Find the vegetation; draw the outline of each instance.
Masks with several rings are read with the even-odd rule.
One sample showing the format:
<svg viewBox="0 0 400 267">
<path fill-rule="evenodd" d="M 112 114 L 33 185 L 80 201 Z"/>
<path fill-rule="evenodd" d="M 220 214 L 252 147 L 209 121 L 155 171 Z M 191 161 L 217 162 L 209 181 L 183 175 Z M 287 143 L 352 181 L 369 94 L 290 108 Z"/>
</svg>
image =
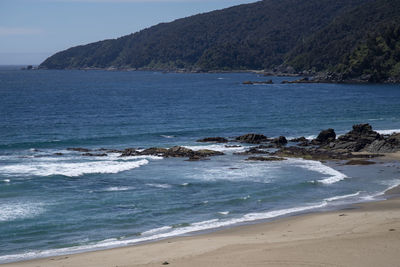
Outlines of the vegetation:
<svg viewBox="0 0 400 267">
<path fill-rule="evenodd" d="M 399 61 L 399 28 L 395 25 L 400 25 L 400 1 L 390 0 L 306 0 L 266 0 L 253 3 L 197 15 L 167 23 L 163 23 L 117 39 L 107 40 L 71 48 L 51 56 L 41 64 L 40 68 L 58 69 L 73 68 L 121 68 L 171 70 L 182 69 L 188 71 L 236 70 L 263 69 L 273 70 L 290 69 L 297 72 L 310 71 L 332 71 L 347 79 L 362 76 L 370 81 L 389 80 L 394 77 L 399 77 L 400 68 Z"/>
</svg>

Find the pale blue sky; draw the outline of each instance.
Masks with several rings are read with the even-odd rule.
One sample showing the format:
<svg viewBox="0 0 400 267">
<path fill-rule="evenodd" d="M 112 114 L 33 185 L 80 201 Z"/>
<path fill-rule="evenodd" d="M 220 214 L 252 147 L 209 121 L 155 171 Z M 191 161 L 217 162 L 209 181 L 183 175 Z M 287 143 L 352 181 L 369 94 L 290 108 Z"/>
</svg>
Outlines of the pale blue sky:
<svg viewBox="0 0 400 267">
<path fill-rule="evenodd" d="M 70 47 L 100 40 L 119 37 L 143 29 L 161 22 L 168 22 L 183 17 L 245 3 L 256 2 L 256 0 L 0 0 L 0 65 L 15 64 L 39 64 L 46 58 L 56 52 Z"/>
</svg>

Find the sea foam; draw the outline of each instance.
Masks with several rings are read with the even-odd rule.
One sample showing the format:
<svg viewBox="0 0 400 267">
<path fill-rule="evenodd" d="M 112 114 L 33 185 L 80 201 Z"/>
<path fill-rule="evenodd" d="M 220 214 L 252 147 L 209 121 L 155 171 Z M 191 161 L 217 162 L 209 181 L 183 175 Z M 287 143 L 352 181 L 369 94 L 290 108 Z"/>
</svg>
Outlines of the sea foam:
<svg viewBox="0 0 400 267">
<path fill-rule="evenodd" d="M 302 168 L 308 169 L 308 170 L 320 173 L 326 176 L 328 177 L 322 179 L 316 181 L 323 184 L 332 184 L 343 180 L 348 177 L 344 174 L 330 167 L 325 165 L 318 161 L 309 160 L 297 159 L 288 159 L 288 161 Z"/>
<path fill-rule="evenodd" d="M 145 159 L 141 160 L 135 161 L 126 161 L 122 162 L 118 161 L 93 161 L 72 163 L 70 162 L 42 162 L 34 163 L 36 162 L 18 164 L 5 166 L 0 167 L 0 172 L 9 175 L 26 175 L 45 176 L 62 175 L 70 177 L 77 177 L 85 174 L 106 173 L 117 173 L 133 169 L 149 163 L 149 161 Z"/>
</svg>

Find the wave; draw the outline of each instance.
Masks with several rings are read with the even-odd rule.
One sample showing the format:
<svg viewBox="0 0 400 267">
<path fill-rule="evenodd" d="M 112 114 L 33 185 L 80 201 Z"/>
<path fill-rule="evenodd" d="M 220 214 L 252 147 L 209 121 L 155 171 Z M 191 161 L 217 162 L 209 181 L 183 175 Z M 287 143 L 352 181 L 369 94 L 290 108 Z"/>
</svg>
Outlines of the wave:
<svg viewBox="0 0 400 267">
<path fill-rule="evenodd" d="M 123 191 L 127 191 L 135 189 L 135 187 L 131 186 L 122 186 L 118 187 L 117 186 L 113 187 L 109 187 L 104 189 L 103 191 L 108 192 Z"/>
<path fill-rule="evenodd" d="M 226 147 L 226 145 L 224 144 L 213 144 L 209 145 L 201 145 L 187 146 L 183 146 L 185 147 L 192 150 L 197 151 L 203 149 L 213 150 L 223 152 L 241 152 L 246 150 L 246 147 L 242 146 L 236 147 Z"/>
<path fill-rule="evenodd" d="M 167 138 L 168 139 L 175 138 L 175 136 L 173 135 L 160 135 L 160 137 Z"/>
<path fill-rule="evenodd" d="M 359 191 L 353 194 L 344 195 L 340 196 L 336 196 L 328 198 L 325 198 L 324 200 L 329 202 L 343 199 L 354 197 L 360 195 L 361 191 Z"/>
<path fill-rule="evenodd" d="M 149 163 L 149 161 L 145 159 L 142 160 L 126 162 L 112 161 L 78 162 L 80 163 L 60 162 L 52 163 L 54 162 L 27 163 L 17 164 L 0 167 L 0 173 L 8 175 L 23 175 L 46 176 L 61 175 L 71 177 L 81 176 L 86 174 L 105 173 L 117 173 L 133 169 Z"/>
<path fill-rule="evenodd" d="M 378 134 L 386 135 L 390 135 L 394 133 L 400 133 L 400 129 L 390 129 L 386 130 L 376 130 L 376 132 L 380 133 Z"/>
<path fill-rule="evenodd" d="M 327 184 L 327 185 L 336 183 L 345 179 L 348 178 L 346 175 L 330 167 L 325 165 L 318 161 L 309 160 L 297 159 L 288 159 L 288 161 L 294 163 L 298 166 L 307 169 L 311 171 L 318 172 L 324 175 L 326 175 L 329 177 L 322 179 L 316 181 L 323 184 Z"/>
<path fill-rule="evenodd" d="M 40 203 L 27 203 L 24 202 L 20 203 L 0 203 L 0 222 L 11 221 L 22 219 L 31 218 L 36 216 L 40 214 L 45 211 L 44 210 L 43 205 Z"/>
<path fill-rule="evenodd" d="M 176 228 L 172 226 L 165 226 L 153 229 L 143 232 L 139 238 L 122 240 L 120 239 L 108 239 L 100 242 L 78 246 L 58 249 L 52 249 L 44 251 L 35 251 L 19 254 L 0 256 L 0 262 L 4 263 L 12 261 L 25 260 L 36 258 L 50 257 L 56 255 L 62 255 L 88 251 L 99 249 L 118 247 L 130 245 L 148 241 L 162 239 L 194 232 L 203 231 L 225 227 L 236 224 L 244 223 L 259 220 L 270 219 L 290 214 L 294 214 L 325 207 L 328 203 L 325 201 L 321 203 L 304 206 L 278 210 L 246 214 L 241 217 L 227 220 L 213 219 L 205 221 L 193 223 L 187 226 Z"/>
<path fill-rule="evenodd" d="M 161 184 L 153 183 L 149 183 L 145 185 L 152 187 L 159 188 L 167 189 L 172 187 L 171 185 L 167 184 Z"/>
</svg>

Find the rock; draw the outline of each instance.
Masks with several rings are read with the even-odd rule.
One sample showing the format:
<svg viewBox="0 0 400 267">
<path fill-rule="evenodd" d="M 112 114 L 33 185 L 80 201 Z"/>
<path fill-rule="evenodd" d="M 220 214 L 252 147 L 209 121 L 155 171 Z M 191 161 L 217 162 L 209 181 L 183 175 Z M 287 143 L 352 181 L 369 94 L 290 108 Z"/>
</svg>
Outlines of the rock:
<svg viewBox="0 0 400 267">
<path fill-rule="evenodd" d="M 299 143 L 300 142 L 305 142 L 309 140 L 307 139 L 303 136 L 302 137 L 290 139 L 289 141 L 291 142 L 295 142 Z"/>
<path fill-rule="evenodd" d="M 82 155 L 82 156 L 97 157 L 102 157 L 109 156 L 105 153 L 85 153 L 83 154 Z"/>
<path fill-rule="evenodd" d="M 273 84 L 273 82 L 270 78 L 270 80 L 264 81 L 247 81 L 243 82 L 244 85 L 248 85 L 259 84 Z"/>
<path fill-rule="evenodd" d="M 286 160 L 285 158 L 277 157 L 250 157 L 245 160 L 250 161 L 281 161 Z"/>
<path fill-rule="evenodd" d="M 316 148 L 309 148 L 297 147 L 293 146 L 291 147 L 286 147 L 282 148 L 274 153 L 272 154 L 274 155 L 282 157 L 290 157 L 317 160 L 342 160 L 352 158 L 353 156 L 351 153 L 347 152 L 339 152 L 322 149 Z"/>
<path fill-rule="evenodd" d="M 376 140 L 369 145 L 367 146 L 365 150 L 372 153 L 393 153 L 399 151 L 400 151 L 400 133 L 395 133 L 397 134 L 393 134 L 388 137 L 381 140 Z"/>
<path fill-rule="evenodd" d="M 190 157 L 194 155 L 195 154 L 193 150 L 183 147 L 179 146 L 175 146 L 167 150 L 164 156 L 169 157 Z"/>
<path fill-rule="evenodd" d="M 336 137 L 336 133 L 335 133 L 334 129 L 330 128 L 329 129 L 321 131 L 316 139 L 312 140 L 312 144 L 319 145 L 329 144 L 331 142 L 335 141 Z"/>
<path fill-rule="evenodd" d="M 343 165 L 371 165 L 376 163 L 372 161 L 360 160 L 351 160 L 347 162 Z"/>
<path fill-rule="evenodd" d="M 252 133 L 248 134 L 247 134 L 237 137 L 236 140 L 237 141 L 245 143 L 256 144 L 260 144 L 258 143 L 264 142 L 268 140 L 267 137 L 261 134 L 257 134 Z"/>
<path fill-rule="evenodd" d="M 208 158 L 197 155 L 192 155 L 194 156 L 189 157 L 189 159 L 185 161 L 194 161 L 207 160 L 211 160 Z"/>
<path fill-rule="evenodd" d="M 121 157 L 134 156 L 139 155 L 139 152 L 134 148 L 128 148 L 124 150 L 123 150 L 120 156 Z"/>
<path fill-rule="evenodd" d="M 331 149 L 336 150 L 343 150 L 352 152 L 356 152 L 360 151 L 370 144 L 377 140 L 383 140 L 382 136 L 378 133 L 372 130 L 372 127 L 368 124 L 361 124 L 357 125 L 353 125 L 353 130 L 344 135 L 339 137 L 334 143 Z"/>
<path fill-rule="evenodd" d="M 244 155 L 261 154 L 269 154 L 269 152 L 262 150 L 259 149 L 255 147 L 253 147 L 243 152 L 237 152 L 233 154 L 238 155 Z"/>
<path fill-rule="evenodd" d="M 224 155 L 224 153 L 219 151 L 210 150 L 206 149 L 201 149 L 203 150 L 194 151 L 195 155 L 202 157 L 216 156 L 220 155 Z"/>
<path fill-rule="evenodd" d="M 287 144 L 288 143 L 287 139 L 283 136 L 280 136 L 280 137 L 273 139 L 272 142 L 273 143 L 280 147 L 281 146 L 283 146 Z"/>
<path fill-rule="evenodd" d="M 92 151 L 90 149 L 82 148 L 67 148 L 68 151 L 84 152 L 88 152 Z"/>
<path fill-rule="evenodd" d="M 222 143 L 226 143 L 229 141 L 225 138 L 221 137 L 210 137 L 202 139 L 195 141 L 198 142 L 209 142 Z"/>
<path fill-rule="evenodd" d="M 59 156 L 63 156 L 65 154 L 58 152 L 56 153 L 55 153 L 52 155 Z"/>
<path fill-rule="evenodd" d="M 236 148 L 243 147 L 241 145 L 225 145 L 226 148 Z"/>
<path fill-rule="evenodd" d="M 166 152 L 167 154 L 168 149 L 164 148 L 153 147 L 151 148 L 146 149 L 139 153 L 142 155 L 151 155 L 155 156 L 164 155 Z"/>
</svg>

